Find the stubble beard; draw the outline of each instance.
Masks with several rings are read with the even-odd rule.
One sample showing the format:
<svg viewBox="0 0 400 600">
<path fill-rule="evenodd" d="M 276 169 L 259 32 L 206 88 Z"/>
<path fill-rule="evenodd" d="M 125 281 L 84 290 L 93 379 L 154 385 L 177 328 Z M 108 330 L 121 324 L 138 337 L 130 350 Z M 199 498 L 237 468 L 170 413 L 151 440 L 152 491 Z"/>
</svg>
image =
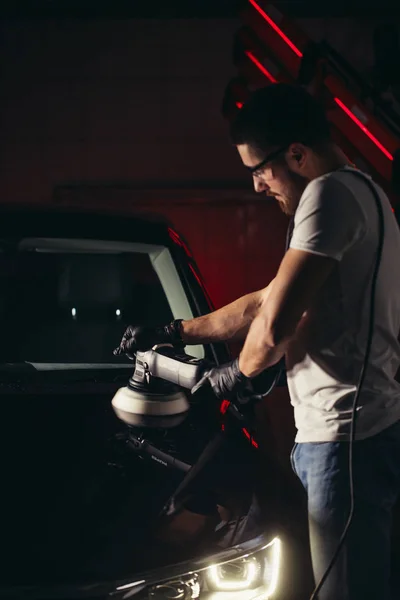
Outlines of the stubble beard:
<svg viewBox="0 0 400 600">
<path fill-rule="evenodd" d="M 288 183 L 286 193 L 280 198 L 276 198 L 281 209 L 284 214 L 291 217 L 295 214 L 302 195 L 309 182 L 307 179 L 293 172 L 287 167 L 287 173 Z"/>
</svg>

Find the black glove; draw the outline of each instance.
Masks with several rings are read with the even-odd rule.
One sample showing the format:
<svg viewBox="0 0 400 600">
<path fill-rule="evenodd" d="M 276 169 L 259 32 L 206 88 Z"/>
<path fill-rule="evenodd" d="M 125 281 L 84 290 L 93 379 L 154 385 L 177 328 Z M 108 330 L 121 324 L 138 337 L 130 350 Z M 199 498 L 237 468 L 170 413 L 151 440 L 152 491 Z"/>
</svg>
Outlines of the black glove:
<svg viewBox="0 0 400 600">
<path fill-rule="evenodd" d="M 184 347 L 181 331 L 181 319 L 180 319 L 162 327 L 132 326 L 128 326 L 122 338 L 119 347 L 112 352 L 117 356 L 123 354 L 132 355 L 137 351 L 145 351 L 151 349 L 154 345 L 164 343 L 171 344 L 176 347 Z"/>
<path fill-rule="evenodd" d="M 230 399 L 238 393 L 251 392 L 252 387 L 251 383 L 251 379 L 244 375 L 239 368 L 239 360 L 238 358 L 231 362 L 220 366 L 217 366 L 205 372 L 203 376 L 197 384 L 192 388 L 191 393 L 194 394 L 201 388 L 208 384 L 211 386 L 214 394 L 219 400 L 226 399 Z"/>
<path fill-rule="evenodd" d="M 206 371 L 198 383 L 192 388 L 191 393 L 193 394 L 209 383 L 215 395 L 219 400 L 226 399 L 232 399 L 236 394 L 240 403 L 246 403 L 250 400 L 260 400 L 271 392 L 281 379 L 285 371 L 285 362 L 283 358 L 275 365 L 265 370 L 259 375 L 253 378 L 249 378 L 242 373 L 239 368 L 239 360 L 238 358 L 233 361 L 224 365 L 215 367 Z"/>
</svg>

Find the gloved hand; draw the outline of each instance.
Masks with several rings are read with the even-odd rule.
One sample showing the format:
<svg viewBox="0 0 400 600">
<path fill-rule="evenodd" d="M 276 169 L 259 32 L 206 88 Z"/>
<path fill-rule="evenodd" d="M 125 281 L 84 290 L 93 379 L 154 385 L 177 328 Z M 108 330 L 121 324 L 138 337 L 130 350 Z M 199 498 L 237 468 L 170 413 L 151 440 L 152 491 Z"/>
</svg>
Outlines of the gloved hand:
<svg viewBox="0 0 400 600">
<path fill-rule="evenodd" d="M 184 347 L 184 343 L 182 339 L 181 328 L 181 318 L 163 327 L 158 327 L 136 326 L 130 325 L 126 330 L 121 340 L 120 344 L 112 353 L 117 356 L 123 354 L 127 354 L 130 358 L 137 351 L 145 351 L 151 349 L 154 345 L 164 343 L 171 344 L 176 347 Z"/>
<path fill-rule="evenodd" d="M 191 393 L 193 394 L 209 383 L 215 395 L 219 400 L 226 399 L 232 399 L 233 396 L 237 395 L 239 402 L 243 404 L 247 403 L 250 399 L 259 400 L 269 394 L 285 373 L 285 361 L 283 357 L 279 362 L 263 371 L 261 374 L 253 378 L 249 378 L 242 373 L 239 368 L 239 357 L 232 362 L 219 366 L 214 367 L 206 371 L 198 383 L 192 388 Z"/>
<path fill-rule="evenodd" d="M 238 393 L 251 392 L 252 387 L 250 378 L 246 377 L 239 369 L 239 359 L 237 358 L 231 362 L 223 365 L 214 367 L 206 372 L 196 385 L 192 388 L 191 393 L 195 394 L 198 390 L 206 385 L 210 385 L 214 394 L 219 400 L 226 399 L 230 399 Z"/>
</svg>

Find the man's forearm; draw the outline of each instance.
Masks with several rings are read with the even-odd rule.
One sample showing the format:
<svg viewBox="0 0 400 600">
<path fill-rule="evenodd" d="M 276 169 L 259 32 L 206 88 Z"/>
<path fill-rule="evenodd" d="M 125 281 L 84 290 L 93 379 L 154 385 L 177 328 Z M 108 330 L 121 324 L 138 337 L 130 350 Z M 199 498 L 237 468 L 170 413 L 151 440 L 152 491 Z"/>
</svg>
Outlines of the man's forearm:
<svg viewBox="0 0 400 600">
<path fill-rule="evenodd" d="M 211 313 L 182 323 L 182 335 L 183 339 L 186 344 L 210 343 L 224 341 L 243 341 L 247 336 L 250 326 L 268 295 L 269 285 L 267 288 L 248 294 L 229 304 Z"/>
<path fill-rule="evenodd" d="M 268 322 L 264 315 L 260 312 L 254 320 L 250 328 L 243 348 L 239 358 L 239 368 L 242 373 L 248 377 L 254 377 L 258 375 L 266 369 L 276 364 L 284 355 L 290 338 L 287 338 L 276 346 L 270 333 Z"/>
</svg>

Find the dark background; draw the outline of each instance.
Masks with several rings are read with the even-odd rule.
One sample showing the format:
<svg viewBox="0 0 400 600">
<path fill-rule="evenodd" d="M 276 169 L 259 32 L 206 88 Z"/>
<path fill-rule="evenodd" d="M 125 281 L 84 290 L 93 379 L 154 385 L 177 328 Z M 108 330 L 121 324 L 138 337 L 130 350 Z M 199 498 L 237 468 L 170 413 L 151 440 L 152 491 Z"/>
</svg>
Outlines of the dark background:
<svg viewBox="0 0 400 600">
<path fill-rule="evenodd" d="M 139 1 L 131 0 L 39 0 L 35 1 L 25 0 L 3 0 L 1 13 L 10 16 L 21 16 L 21 14 L 33 16 L 48 16 L 61 15 L 115 17 L 147 18 L 228 18 L 236 16 L 239 9 L 244 4 L 243 0 L 176 0 L 169 2 L 143 0 Z M 325 2 L 314 0 L 282 0 L 272 3 L 284 12 L 294 17 L 349 16 L 360 17 L 366 15 L 380 17 L 383 12 L 394 15 L 398 13 L 397 0 L 383 0 L 379 2 L 365 2 L 361 0 L 329 0 Z"/>
</svg>

